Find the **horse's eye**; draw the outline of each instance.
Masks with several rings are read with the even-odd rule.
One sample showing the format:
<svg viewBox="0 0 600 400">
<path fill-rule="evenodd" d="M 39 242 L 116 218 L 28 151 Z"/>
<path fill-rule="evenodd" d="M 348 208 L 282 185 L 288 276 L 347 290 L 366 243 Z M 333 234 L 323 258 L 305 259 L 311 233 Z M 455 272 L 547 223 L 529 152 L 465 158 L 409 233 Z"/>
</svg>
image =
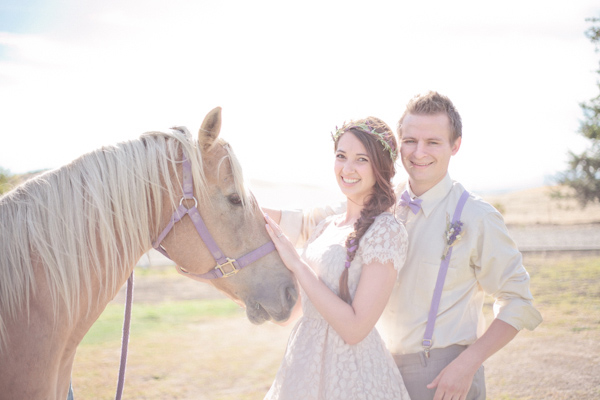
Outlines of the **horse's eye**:
<svg viewBox="0 0 600 400">
<path fill-rule="evenodd" d="M 242 201 L 240 197 L 237 193 L 234 193 L 228 196 L 228 201 L 233 205 L 234 205 L 238 206 L 242 204 Z"/>
</svg>

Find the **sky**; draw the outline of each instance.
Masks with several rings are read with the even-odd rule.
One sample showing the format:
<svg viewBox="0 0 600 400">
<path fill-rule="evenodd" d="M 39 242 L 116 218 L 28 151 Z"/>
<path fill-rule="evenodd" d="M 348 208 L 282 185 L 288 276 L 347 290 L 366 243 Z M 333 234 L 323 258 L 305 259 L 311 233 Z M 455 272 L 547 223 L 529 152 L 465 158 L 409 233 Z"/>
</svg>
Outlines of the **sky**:
<svg viewBox="0 0 600 400">
<path fill-rule="evenodd" d="M 100 146 L 138 137 L 142 132 L 184 125 L 196 133 L 206 113 L 216 106 L 222 106 L 223 124 L 221 134 L 233 147 L 249 180 L 278 183 L 280 188 L 333 186 L 333 148 L 330 133 L 347 121 L 377 115 L 394 129 L 407 101 L 416 94 L 433 89 L 451 98 L 463 118 L 463 146 L 450 163 L 450 175 L 474 192 L 489 192 L 521 189 L 552 183 L 552 177 L 567 168 L 567 151 L 581 152 L 588 144 L 577 131 L 583 116 L 579 104 L 598 95 L 598 54 L 584 32 L 592 25 L 584 19 L 600 16 L 600 4 L 595 0 L 561 2 L 509 0 L 501 2 L 465 1 L 334 1 L 149 0 L 0 0 L 0 167 L 18 173 L 58 167 Z M 407 178 L 400 165 L 397 181 Z"/>
</svg>

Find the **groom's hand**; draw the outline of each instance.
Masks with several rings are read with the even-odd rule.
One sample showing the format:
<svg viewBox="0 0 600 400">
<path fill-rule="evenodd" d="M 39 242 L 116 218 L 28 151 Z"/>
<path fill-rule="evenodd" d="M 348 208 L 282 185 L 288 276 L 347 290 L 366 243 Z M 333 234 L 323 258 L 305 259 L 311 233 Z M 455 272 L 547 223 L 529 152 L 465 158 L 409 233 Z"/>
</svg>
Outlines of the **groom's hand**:
<svg viewBox="0 0 600 400">
<path fill-rule="evenodd" d="M 459 356 L 441 371 L 440 374 L 426 387 L 429 389 L 437 388 L 435 393 L 434 400 L 465 400 L 472 384 L 477 368 L 472 372 L 472 367 Z"/>
</svg>

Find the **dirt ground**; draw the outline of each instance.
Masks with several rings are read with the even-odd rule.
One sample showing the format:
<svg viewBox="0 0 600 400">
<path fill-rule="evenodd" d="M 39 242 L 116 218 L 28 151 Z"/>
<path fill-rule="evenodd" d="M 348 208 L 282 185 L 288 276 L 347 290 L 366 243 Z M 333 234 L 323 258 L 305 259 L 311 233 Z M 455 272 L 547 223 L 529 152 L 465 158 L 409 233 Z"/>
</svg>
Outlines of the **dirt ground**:
<svg viewBox="0 0 600 400">
<path fill-rule="evenodd" d="M 550 399 L 554 400 L 573 399 L 600 399 L 600 336 L 597 324 L 600 324 L 600 309 L 587 320 L 596 326 L 581 329 L 576 326 L 558 329 L 557 325 L 567 325 L 560 320 L 561 314 L 548 311 L 541 304 L 540 309 L 546 320 L 534 331 L 523 331 L 508 345 L 484 363 L 489 399 L 500 400 Z M 237 346 L 228 350 L 240 355 L 239 360 L 250 359 L 252 364 L 235 365 L 236 371 L 213 371 L 214 379 L 204 380 L 199 373 L 197 382 L 181 382 L 181 387 L 170 387 L 168 395 L 151 398 L 205 399 L 238 399 L 240 393 L 256 393 L 243 398 L 262 399 L 278 366 L 285 348 L 290 328 L 283 328 L 270 324 L 252 326 L 241 312 L 239 317 L 204 322 L 197 328 L 197 340 L 202 346 L 184 346 L 179 357 L 192 360 L 195 368 L 210 368 L 215 365 L 211 350 L 218 350 L 222 344 L 213 338 L 232 335 Z M 580 250 L 580 254 L 600 256 L 600 204 L 582 210 L 576 203 L 567 201 L 550 203 L 546 200 L 548 189 L 541 188 L 514 194 L 493 197 L 488 200 L 503 212 L 511 233 L 524 253 L 526 266 L 530 256 L 543 254 L 551 258 L 563 253 L 556 250 Z M 136 278 L 135 303 L 158 303 L 169 300 L 226 298 L 212 287 L 183 278 L 165 280 L 158 276 L 150 275 Z M 167 364 L 152 371 L 144 371 L 145 367 L 130 359 L 127 386 L 131 398 L 138 398 L 130 390 L 140 385 L 147 385 L 174 366 Z M 113 302 L 124 304 L 123 289 Z M 234 382 L 225 378 L 233 373 L 237 378 Z M 197 397 L 200 390 L 206 393 L 205 397 Z"/>
<path fill-rule="evenodd" d="M 600 337 L 598 329 L 574 329 L 566 333 L 557 331 L 553 320 L 560 317 L 556 315 L 544 315 L 546 321 L 534 331 L 523 331 L 509 345 L 485 362 L 488 398 L 497 400 L 516 399 L 600 399 Z M 235 351 L 239 356 L 239 363 L 243 359 L 253 359 L 253 366 L 247 366 L 249 372 L 238 372 L 245 384 L 237 384 L 229 388 L 224 380 L 220 387 L 217 382 L 205 383 L 204 389 L 210 399 L 218 398 L 223 399 L 235 398 L 235 390 L 256 393 L 256 400 L 268 389 L 269 377 L 275 373 L 286 344 L 289 328 L 282 328 L 271 324 L 252 326 L 241 313 L 239 317 L 223 320 L 208 320 L 196 327 L 199 343 L 211 343 L 211 351 L 215 351 L 220 345 L 209 338 L 220 337 L 228 333 L 243 332 L 244 338 L 236 338 L 237 346 Z M 159 303 L 167 300 L 225 298 L 211 286 L 180 277 L 166 280 L 151 275 L 137 278 L 135 288 L 135 303 Z M 185 347 L 183 358 L 193 360 L 196 367 L 202 368 L 203 363 L 215 365 L 207 348 L 199 347 Z M 144 366 L 138 366 L 128 376 L 128 387 L 134 387 L 144 384 Z M 184 399 L 194 398 L 194 386 L 186 383 L 187 389 L 176 397 Z M 262 380 L 262 386 L 245 375 L 255 376 L 257 364 L 261 366 L 263 374 L 255 378 Z M 124 296 L 121 292 L 114 302 L 124 303 Z M 596 323 L 600 323 L 600 311 L 596 317 Z M 152 374 L 160 374 L 160 370 L 155 370 Z M 544 314 L 543 305 L 540 311 Z M 209 386 L 212 392 L 206 391 Z M 233 351 L 228 347 L 227 352 Z"/>
</svg>

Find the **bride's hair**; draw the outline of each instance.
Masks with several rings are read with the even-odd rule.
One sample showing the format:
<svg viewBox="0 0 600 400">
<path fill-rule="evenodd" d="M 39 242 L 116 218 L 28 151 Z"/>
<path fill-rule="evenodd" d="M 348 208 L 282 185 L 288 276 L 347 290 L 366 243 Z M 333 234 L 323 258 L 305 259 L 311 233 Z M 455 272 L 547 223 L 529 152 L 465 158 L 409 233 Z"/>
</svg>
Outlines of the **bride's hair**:
<svg viewBox="0 0 600 400">
<path fill-rule="evenodd" d="M 370 160 L 375 179 L 375 183 L 372 192 L 365 200 L 359 219 L 355 222 L 353 232 L 348 235 L 345 245 L 347 250 L 346 264 L 339 281 L 339 296 L 348 303 L 352 302 L 348 286 L 348 269 L 357 252 L 360 240 L 379 214 L 388 210 L 397 202 L 392 182 L 395 172 L 395 160 L 397 152 L 397 143 L 392 131 L 386 123 L 376 117 L 367 117 L 367 118 L 345 124 L 342 128 L 337 131 L 334 137 L 336 151 L 341 136 L 348 133 L 352 134 L 362 143 L 366 150 Z"/>
</svg>

